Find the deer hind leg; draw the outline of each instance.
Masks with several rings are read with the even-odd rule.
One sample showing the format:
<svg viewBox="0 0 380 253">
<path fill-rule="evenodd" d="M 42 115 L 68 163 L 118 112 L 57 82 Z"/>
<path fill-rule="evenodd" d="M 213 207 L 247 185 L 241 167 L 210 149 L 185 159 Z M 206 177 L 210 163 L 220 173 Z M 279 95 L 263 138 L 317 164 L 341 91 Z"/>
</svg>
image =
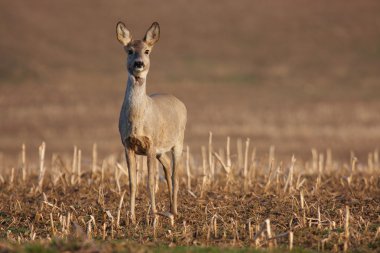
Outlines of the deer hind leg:
<svg viewBox="0 0 380 253">
<path fill-rule="evenodd" d="M 173 190 L 173 203 L 171 212 L 175 215 L 179 214 L 178 213 L 177 208 L 177 197 L 179 188 L 178 173 L 178 172 L 180 168 L 182 152 L 182 146 L 175 146 L 173 149 L 173 170 L 172 174 Z"/>
<path fill-rule="evenodd" d="M 148 154 L 147 158 L 148 170 L 148 185 L 151 202 L 151 213 L 154 215 L 156 212 L 155 193 L 155 182 L 156 170 L 157 166 L 155 156 L 154 154 Z"/>
<path fill-rule="evenodd" d="M 130 149 L 126 149 L 125 151 L 128 168 L 129 173 L 129 177 L 130 197 L 130 204 L 131 220 L 134 225 L 136 223 L 135 208 L 136 188 L 137 184 L 136 169 L 136 159 L 134 151 Z"/>
<path fill-rule="evenodd" d="M 170 205 L 170 211 L 172 208 L 173 195 L 172 192 L 172 183 L 170 161 L 169 157 L 165 154 L 160 154 L 162 155 L 158 155 L 157 158 L 161 164 L 162 164 L 165 175 L 165 176 L 167 183 L 169 195 Z"/>
</svg>

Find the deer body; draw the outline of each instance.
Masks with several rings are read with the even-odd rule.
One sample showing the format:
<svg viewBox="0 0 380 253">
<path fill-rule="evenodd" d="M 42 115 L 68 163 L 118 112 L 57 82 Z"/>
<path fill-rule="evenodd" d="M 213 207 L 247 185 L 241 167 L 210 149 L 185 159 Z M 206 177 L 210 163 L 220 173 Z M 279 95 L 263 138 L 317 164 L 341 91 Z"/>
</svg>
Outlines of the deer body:
<svg viewBox="0 0 380 253">
<path fill-rule="evenodd" d="M 125 96 L 122 108 L 120 114 L 119 125 L 119 129 L 123 145 L 133 150 L 138 155 L 147 155 L 150 148 L 156 155 L 161 155 L 169 151 L 176 146 L 181 146 L 184 138 L 184 132 L 186 124 L 186 108 L 184 104 L 174 96 L 167 94 L 154 94 L 150 96 L 146 95 L 145 90 L 145 83 L 140 86 L 133 82 L 137 82 L 134 77 L 129 77 Z"/>
<path fill-rule="evenodd" d="M 154 94 L 149 97 L 146 93 L 146 77 L 149 70 L 150 64 L 149 56 L 154 44 L 158 41 L 160 29 L 158 23 L 153 23 L 147 32 L 143 40 L 133 40 L 129 32 L 123 23 L 119 22 L 116 27 L 117 37 L 128 54 L 127 67 L 129 75 L 124 99 L 120 114 L 119 123 L 119 130 L 122 142 L 124 146 L 129 173 L 131 222 L 135 222 L 135 204 L 136 186 L 137 182 L 136 177 L 136 164 L 135 155 L 143 155 L 147 156 L 148 170 L 148 185 L 151 202 L 151 210 L 153 214 L 156 213 L 154 182 L 155 176 L 156 165 L 157 159 L 162 165 L 164 170 L 169 192 L 170 206 L 170 212 L 177 215 L 177 204 L 178 182 L 177 173 L 183 147 L 184 134 L 187 118 L 187 113 L 185 105 L 174 96 L 165 94 Z M 170 160 L 166 154 L 169 150 L 172 154 L 172 168 L 170 165 Z"/>
</svg>

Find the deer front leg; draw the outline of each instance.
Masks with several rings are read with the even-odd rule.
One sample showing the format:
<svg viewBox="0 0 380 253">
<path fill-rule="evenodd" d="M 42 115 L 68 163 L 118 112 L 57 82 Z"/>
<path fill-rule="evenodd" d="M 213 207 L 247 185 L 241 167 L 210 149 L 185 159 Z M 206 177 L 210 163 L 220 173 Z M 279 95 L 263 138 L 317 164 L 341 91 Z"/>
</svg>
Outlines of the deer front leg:
<svg viewBox="0 0 380 253">
<path fill-rule="evenodd" d="M 156 212 L 155 193 L 155 183 L 156 167 L 157 167 L 156 163 L 155 154 L 151 154 L 151 153 L 147 155 L 148 173 L 148 185 L 151 202 L 151 213 L 154 215 Z"/>
<path fill-rule="evenodd" d="M 173 190 L 173 201 L 172 208 L 171 212 L 175 215 L 178 215 L 177 206 L 177 198 L 179 186 L 178 177 L 178 171 L 180 167 L 180 161 L 182 152 L 182 148 L 176 147 L 174 147 L 173 152 L 173 170 L 172 174 Z"/>
<path fill-rule="evenodd" d="M 165 175 L 165 179 L 166 178 L 169 195 L 170 207 L 170 212 L 172 209 L 172 203 L 173 199 L 172 188 L 172 182 L 171 173 L 170 160 L 166 154 L 162 154 L 158 156 L 157 157 L 157 158 L 160 162 L 162 164 Z"/>
<path fill-rule="evenodd" d="M 136 223 L 135 208 L 136 188 L 137 184 L 136 169 L 136 159 L 134 151 L 130 149 L 126 149 L 125 151 L 129 174 L 129 178 L 130 196 L 130 204 L 131 220 L 134 225 Z"/>
</svg>

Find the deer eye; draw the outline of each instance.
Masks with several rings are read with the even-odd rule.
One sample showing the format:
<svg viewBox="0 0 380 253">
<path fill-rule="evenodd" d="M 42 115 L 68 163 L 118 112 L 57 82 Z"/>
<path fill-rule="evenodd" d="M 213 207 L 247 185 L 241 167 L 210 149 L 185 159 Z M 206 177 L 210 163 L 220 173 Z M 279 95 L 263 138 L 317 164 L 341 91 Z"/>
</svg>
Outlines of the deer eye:
<svg viewBox="0 0 380 253">
<path fill-rule="evenodd" d="M 129 55 L 131 55 L 135 52 L 131 49 L 129 49 L 128 52 Z"/>
<path fill-rule="evenodd" d="M 151 52 L 149 50 L 145 50 L 145 54 L 147 55 Z"/>
</svg>

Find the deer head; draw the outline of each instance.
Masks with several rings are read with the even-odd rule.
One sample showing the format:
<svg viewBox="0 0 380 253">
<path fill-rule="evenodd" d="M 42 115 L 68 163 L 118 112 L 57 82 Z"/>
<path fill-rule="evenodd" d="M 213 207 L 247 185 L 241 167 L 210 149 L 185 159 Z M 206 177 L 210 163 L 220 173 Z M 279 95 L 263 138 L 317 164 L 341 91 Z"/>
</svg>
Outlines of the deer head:
<svg viewBox="0 0 380 253">
<path fill-rule="evenodd" d="M 116 33 L 118 41 L 124 46 L 124 49 L 127 54 L 127 69 L 130 75 L 134 76 L 136 79 L 141 78 L 145 79 L 150 67 L 150 54 L 155 43 L 159 40 L 160 34 L 160 28 L 158 23 L 154 22 L 148 30 L 142 40 L 133 40 L 130 32 L 126 27 L 124 23 L 118 21 L 116 28 Z"/>
</svg>

